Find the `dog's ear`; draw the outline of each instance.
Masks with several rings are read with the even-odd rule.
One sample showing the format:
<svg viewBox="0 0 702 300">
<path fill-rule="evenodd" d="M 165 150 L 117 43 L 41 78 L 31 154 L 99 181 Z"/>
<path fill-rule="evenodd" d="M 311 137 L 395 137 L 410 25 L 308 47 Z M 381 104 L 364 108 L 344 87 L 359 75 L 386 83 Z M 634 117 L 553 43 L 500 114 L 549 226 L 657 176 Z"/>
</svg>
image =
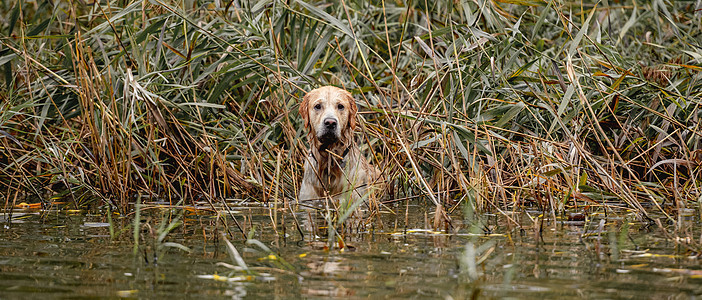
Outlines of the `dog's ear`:
<svg viewBox="0 0 702 300">
<path fill-rule="evenodd" d="M 352 95 L 347 91 L 346 90 L 342 90 L 342 94 L 345 99 L 347 100 L 348 104 L 349 114 L 348 123 L 348 127 L 351 131 L 355 130 L 355 129 L 357 122 L 357 113 L 358 109 L 354 99 Z"/>
<path fill-rule="evenodd" d="M 309 104 L 311 96 L 309 92 L 304 95 L 303 100 L 299 106 L 299 113 L 303 120 L 305 128 L 309 130 L 310 129 L 309 110 Z"/>
</svg>

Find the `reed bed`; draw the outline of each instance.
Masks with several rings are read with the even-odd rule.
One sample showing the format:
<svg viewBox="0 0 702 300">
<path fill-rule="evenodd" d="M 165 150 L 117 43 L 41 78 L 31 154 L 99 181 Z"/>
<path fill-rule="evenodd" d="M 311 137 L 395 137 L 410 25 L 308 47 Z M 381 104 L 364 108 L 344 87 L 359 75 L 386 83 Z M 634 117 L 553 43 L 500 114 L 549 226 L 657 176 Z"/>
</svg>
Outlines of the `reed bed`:
<svg viewBox="0 0 702 300">
<path fill-rule="evenodd" d="M 305 134 L 297 108 L 304 92 L 325 84 L 341 86 L 354 93 L 363 117 L 358 138 L 363 153 L 381 168 L 390 185 L 379 207 L 418 198 L 436 207 L 435 228 L 461 211 L 504 212 L 534 207 L 553 217 L 570 210 L 625 208 L 644 220 L 662 219 L 675 223 L 684 212 L 700 209 L 700 165 L 702 161 L 700 115 L 702 92 L 702 4 L 698 1 L 540 1 L 536 0 L 456 1 L 217 1 L 13 1 L 0 3 L 0 193 L 7 208 L 27 199 L 47 205 L 64 200 L 76 207 L 106 204 L 124 214 L 146 198 L 179 203 L 205 201 L 214 206 L 228 197 L 271 203 L 293 203 L 302 174 L 302 158 L 307 155 Z"/>
</svg>

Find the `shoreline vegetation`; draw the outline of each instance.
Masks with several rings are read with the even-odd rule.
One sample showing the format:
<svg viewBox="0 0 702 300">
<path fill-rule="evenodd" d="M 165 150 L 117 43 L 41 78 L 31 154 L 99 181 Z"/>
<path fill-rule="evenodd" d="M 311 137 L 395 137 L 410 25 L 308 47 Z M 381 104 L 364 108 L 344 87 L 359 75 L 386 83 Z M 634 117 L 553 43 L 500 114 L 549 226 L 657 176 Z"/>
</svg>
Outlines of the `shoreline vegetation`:
<svg viewBox="0 0 702 300">
<path fill-rule="evenodd" d="M 344 87 L 354 95 L 363 116 L 357 136 L 361 150 L 393 185 L 379 207 L 421 198 L 436 207 L 434 228 L 444 228 L 453 215 L 493 212 L 506 214 L 534 207 L 553 220 L 567 212 L 622 212 L 633 214 L 641 221 L 678 228 L 683 217 L 700 214 L 702 63 L 702 8 L 699 1 L 547 1 L 525 0 L 469 1 L 232 1 L 3 1 L 0 6 L 0 194 L 7 210 L 22 202 L 66 202 L 77 208 L 107 204 L 114 211 L 127 214 L 136 202 L 152 199 L 185 205 L 204 200 L 214 207 L 229 197 L 285 206 L 295 202 L 307 146 L 297 107 L 305 91 L 328 84 Z M 685 238 L 687 246 L 699 249 L 699 242 Z"/>
</svg>

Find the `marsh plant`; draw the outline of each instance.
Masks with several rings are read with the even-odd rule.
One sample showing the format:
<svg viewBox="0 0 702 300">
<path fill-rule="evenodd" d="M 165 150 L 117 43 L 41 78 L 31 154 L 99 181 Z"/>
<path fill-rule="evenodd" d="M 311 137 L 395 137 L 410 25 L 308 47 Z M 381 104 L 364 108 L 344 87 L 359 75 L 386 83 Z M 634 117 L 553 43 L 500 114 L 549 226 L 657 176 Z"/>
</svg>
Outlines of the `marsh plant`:
<svg viewBox="0 0 702 300">
<path fill-rule="evenodd" d="M 361 150 L 392 184 L 387 191 L 386 204 L 420 198 L 436 208 L 434 227 L 450 221 L 457 208 L 467 201 L 477 211 L 511 211 L 534 205 L 553 218 L 568 209 L 626 207 L 644 221 L 655 215 L 675 224 L 680 209 L 699 209 L 701 148 L 700 101 L 702 94 L 702 4 L 698 1 L 535 1 L 531 0 L 463 1 L 195 1 L 44 1 L 0 1 L 0 193 L 9 207 L 18 199 L 30 198 L 47 203 L 59 199 L 80 207 L 93 203 L 108 204 L 124 214 L 139 196 L 174 202 L 203 200 L 213 206 L 228 196 L 270 203 L 294 202 L 307 149 L 297 106 L 304 92 L 321 85 L 333 84 L 351 91 L 362 111 L 359 140 Z"/>
<path fill-rule="evenodd" d="M 169 249 L 176 249 L 186 252 L 191 252 L 191 249 L 180 243 L 169 241 L 169 236 L 173 236 L 172 232 L 184 224 L 181 220 L 183 216 L 183 210 L 172 211 L 167 209 L 161 211 L 160 221 L 156 218 L 152 216 L 142 216 L 142 209 L 139 204 L 135 204 L 135 215 L 132 220 L 133 240 L 133 254 L 135 258 L 140 258 L 139 254 L 144 253 L 141 257 L 146 264 L 158 265 L 158 262 L 162 259 Z"/>
</svg>

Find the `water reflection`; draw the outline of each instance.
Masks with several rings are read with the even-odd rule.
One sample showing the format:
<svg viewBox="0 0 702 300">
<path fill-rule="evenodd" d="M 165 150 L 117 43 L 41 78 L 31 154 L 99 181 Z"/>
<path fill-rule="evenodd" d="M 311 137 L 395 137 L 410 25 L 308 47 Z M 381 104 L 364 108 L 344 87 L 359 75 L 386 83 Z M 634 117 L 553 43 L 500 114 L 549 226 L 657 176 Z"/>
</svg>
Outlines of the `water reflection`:
<svg viewBox="0 0 702 300">
<path fill-rule="evenodd" d="M 142 241 L 134 255 L 132 219 L 113 219 L 113 234 L 102 213 L 73 215 L 58 211 L 42 215 L 27 211 L 15 212 L 11 222 L 5 213 L 0 234 L 0 293 L 7 298 L 35 297 L 40 294 L 64 297 L 128 297 L 151 298 L 175 297 L 280 298 L 370 297 L 459 299 L 476 297 L 559 298 L 690 298 L 702 295 L 702 273 L 697 255 L 676 243 L 654 227 L 634 221 L 625 215 L 612 216 L 589 214 L 586 219 L 575 219 L 567 215 L 557 222 L 540 219 L 537 212 L 510 215 L 516 225 L 497 215 L 482 215 L 479 221 L 461 223 L 457 221 L 449 232 L 425 229 L 426 220 L 431 218 L 422 206 L 411 207 L 413 213 L 406 217 L 402 206 L 396 214 L 384 213 L 378 222 L 354 225 L 338 231 L 346 245 L 343 251 L 329 246 L 327 241 L 328 223 L 322 214 L 303 211 L 294 216 L 281 212 L 277 236 L 271 225 L 272 219 L 266 207 L 239 207 L 229 217 L 235 217 L 246 234 L 261 245 L 246 243 L 236 227 L 222 228 L 214 215 L 197 212 L 183 214 L 184 224 L 169 233 L 164 241 L 181 244 L 191 249 L 190 253 L 169 247 L 156 262 L 158 248 L 148 230 L 142 232 Z M 159 228 L 161 222 L 171 222 L 178 213 L 171 209 L 153 210 L 142 221 L 143 228 Z M 249 271 L 235 270 L 236 263 L 226 251 L 223 235 L 237 248 Z M 698 221 L 695 216 L 688 216 L 680 232 L 690 232 L 678 240 L 700 235 Z M 307 221 L 301 235 L 296 227 Z"/>
</svg>

